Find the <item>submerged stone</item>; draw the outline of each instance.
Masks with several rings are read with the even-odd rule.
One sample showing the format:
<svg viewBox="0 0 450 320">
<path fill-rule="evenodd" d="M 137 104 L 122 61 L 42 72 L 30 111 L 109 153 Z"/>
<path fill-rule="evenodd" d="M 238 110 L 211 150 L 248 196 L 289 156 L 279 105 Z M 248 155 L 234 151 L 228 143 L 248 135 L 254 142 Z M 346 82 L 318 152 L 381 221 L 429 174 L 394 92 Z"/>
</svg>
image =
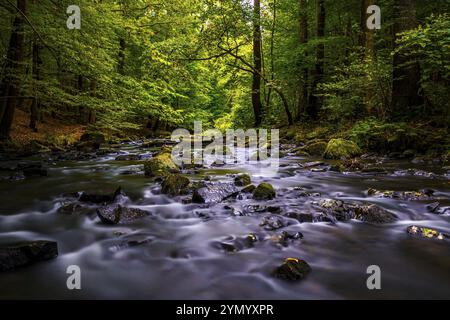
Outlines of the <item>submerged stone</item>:
<svg viewBox="0 0 450 320">
<path fill-rule="evenodd" d="M 119 239 L 115 239 L 107 240 L 103 245 L 111 252 L 116 252 L 133 247 L 149 243 L 153 241 L 154 237 L 150 235 L 142 234 L 132 234 L 128 235 L 120 235 Z"/>
<path fill-rule="evenodd" d="M 89 209 L 77 202 L 72 202 L 70 203 L 64 203 L 58 208 L 57 212 L 58 214 L 71 215 L 76 215 L 83 214 L 89 212 Z"/>
<path fill-rule="evenodd" d="M 308 263 L 304 260 L 293 258 L 286 258 L 281 266 L 277 267 L 273 272 L 273 275 L 277 278 L 290 281 L 297 281 L 305 279 L 306 277 L 312 270 Z"/>
<path fill-rule="evenodd" d="M 128 154 L 124 155 L 120 155 L 115 158 L 116 161 L 136 161 L 141 159 L 141 156 L 137 154 Z"/>
<path fill-rule="evenodd" d="M 57 242 L 40 240 L 41 241 L 34 241 L 26 242 L 5 246 L 0 247 L 0 271 L 5 271 L 33 264 L 34 263 L 55 258 L 58 256 L 58 249 Z"/>
<path fill-rule="evenodd" d="M 83 192 L 80 196 L 78 200 L 82 202 L 101 204 L 114 202 L 120 195 L 124 195 L 121 188 L 119 186 L 113 194 L 92 194 Z"/>
</svg>

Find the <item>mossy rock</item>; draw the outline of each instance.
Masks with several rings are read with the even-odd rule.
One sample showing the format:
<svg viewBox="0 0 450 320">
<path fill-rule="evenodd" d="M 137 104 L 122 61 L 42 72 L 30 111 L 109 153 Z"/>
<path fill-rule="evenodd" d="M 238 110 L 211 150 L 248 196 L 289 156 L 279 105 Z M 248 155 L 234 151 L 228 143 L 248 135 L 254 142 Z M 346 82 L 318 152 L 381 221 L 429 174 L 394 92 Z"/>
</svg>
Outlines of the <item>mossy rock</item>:
<svg viewBox="0 0 450 320">
<path fill-rule="evenodd" d="M 97 131 L 87 131 L 89 132 L 85 132 L 80 138 L 80 141 L 83 142 L 88 142 L 86 141 L 92 142 L 99 143 L 97 144 L 105 143 L 106 141 L 105 135 L 101 132 Z"/>
<path fill-rule="evenodd" d="M 172 158 L 171 153 L 165 152 L 159 154 L 153 158 L 150 159 L 144 163 L 144 171 L 146 176 L 158 177 L 170 175 L 168 174 L 172 173 L 179 173 L 179 167 L 173 162 Z"/>
<path fill-rule="evenodd" d="M 238 186 L 246 186 L 251 184 L 251 177 L 247 174 L 241 174 L 237 176 L 236 176 L 234 180 L 235 185 Z"/>
<path fill-rule="evenodd" d="M 284 136 L 284 140 L 285 139 L 289 141 L 292 140 L 296 137 L 296 133 L 295 129 L 289 129 Z"/>
<path fill-rule="evenodd" d="M 169 174 L 164 180 L 162 183 L 162 187 L 161 191 L 163 194 L 167 194 L 171 196 L 176 196 L 184 194 L 188 192 L 188 187 L 190 184 L 190 180 L 186 177 L 179 174 Z"/>
<path fill-rule="evenodd" d="M 271 184 L 267 183 L 262 183 L 257 186 L 253 193 L 253 198 L 257 200 L 270 200 L 276 197 L 276 193 L 275 190 Z"/>
<path fill-rule="evenodd" d="M 310 155 L 317 156 L 322 156 L 325 151 L 327 147 L 327 143 L 324 141 L 314 141 L 316 142 L 309 143 L 304 147 L 302 148 L 302 152 L 303 151 Z"/>
<path fill-rule="evenodd" d="M 329 141 L 323 156 L 326 159 L 338 159 L 352 157 L 359 155 L 361 151 L 357 144 L 351 141 L 342 139 L 333 139 Z"/>
</svg>

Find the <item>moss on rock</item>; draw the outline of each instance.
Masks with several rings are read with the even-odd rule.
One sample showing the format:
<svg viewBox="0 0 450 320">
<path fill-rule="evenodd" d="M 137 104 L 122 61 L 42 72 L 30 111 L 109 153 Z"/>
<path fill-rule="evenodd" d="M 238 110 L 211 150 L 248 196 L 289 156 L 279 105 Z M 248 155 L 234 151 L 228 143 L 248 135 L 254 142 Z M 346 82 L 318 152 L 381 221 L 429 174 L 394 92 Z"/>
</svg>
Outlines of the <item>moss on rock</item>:
<svg viewBox="0 0 450 320">
<path fill-rule="evenodd" d="M 361 151 L 357 144 L 351 141 L 342 139 L 333 139 L 328 142 L 323 157 L 326 159 L 338 159 L 352 157 L 361 154 Z"/>
<path fill-rule="evenodd" d="M 171 173 L 175 173 L 179 172 L 179 167 L 173 162 L 172 158 L 171 153 L 165 152 L 159 154 L 153 158 L 150 159 L 144 163 L 144 167 L 145 175 L 148 176 L 157 177 L 166 176 Z"/>
<path fill-rule="evenodd" d="M 251 184 L 251 177 L 247 174 L 241 174 L 237 176 L 236 176 L 234 180 L 236 186 L 246 186 Z"/>
<path fill-rule="evenodd" d="M 161 191 L 163 194 L 167 194 L 171 196 L 176 196 L 187 193 L 188 189 L 188 187 L 190 184 L 190 180 L 186 177 L 179 174 L 169 174 L 164 180 L 162 183 L 162 187 Z"/>
<path fill-rule="evenodd" d="M 253 198 L 257 200 L 270 200 L 276 197 L 276 193 L 275 190 L 271 184 L 267 183 L 262 183 L 257 186 L 253 193 Z"/>
<path fill-rule="evenodd" d="M 308 143 L 304 148 L 303 146 L 302 151 L 306 152 L 310 155 L 317 156 L 322 156 L 325 151 L 327 147 L 327 143 L 324 141 L 315 141 L 310 143 Z"/>
</svg>

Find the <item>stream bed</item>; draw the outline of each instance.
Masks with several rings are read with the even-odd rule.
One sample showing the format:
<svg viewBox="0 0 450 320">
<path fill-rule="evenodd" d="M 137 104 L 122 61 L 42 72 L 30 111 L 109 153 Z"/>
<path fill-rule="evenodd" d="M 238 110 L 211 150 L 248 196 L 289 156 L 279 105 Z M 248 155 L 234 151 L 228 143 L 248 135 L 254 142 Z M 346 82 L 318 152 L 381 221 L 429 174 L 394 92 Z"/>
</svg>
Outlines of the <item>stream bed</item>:
<svg viewBox="0 0 450 320">
<path fill-rule="evenodd" d="M 443 214 L 432 213 L 426 206 L 437 201 L 444 207 L 450 206 L 450 191 L 449 174 L 436 165 L 415 165 L 408 161 L 384 159 L 382 165 L 392 169 L 386 173 L 354 172 L 338 172 L 308 168 L 300 164 L 318 160 L 289 156 L 281 159 L 281 166 L 277 176 L 261 176 L 257 165 L 231 165 L 201 169 L 187 175 L 191 180 L 233 181 L 234 173 L 247 172 L 255 186 L 264 181 L 272 184 L 278 194 L 274 200 L 257 201 L 245 196 L 210 205 L 183 202 L 181 197 L 171 197 L 161 194 L 161 185 L 143 174 L 142 160 L 128 161 L 115 160 L 118 155 L 139 154 L 144 158 L 153 154 L 138 143 L 122 144 L 115 152 L 84 160 L 50 161 L 48 177 L 32 177 L 15 181 L 0 179 L 0 246 L 16 241 L 49 240 L 58 242 L 58 258 L 14 270 L 0 273 L 0 299 L 28 298 L 32 299 L 450 299 L 450 242 L 413 237 L 406 232 L 408 225 L 427 226 L 450 234 L 450 209 Z M 122 205 L 150 211 L 149 217 L 126 224 L 105 226 L 94 213 L 80 214 L 62 214 L 58 211 L 65 202 L 67 195 L 76 192 L 113 193 L 119 185 L 123 189 Z M 364 201 L 375 204 L 395 214 L 399 221 L 385 224 L 372 224 L 359 221 L 302 223 L 293 217 L 297 213 L 313 210 L 314 203 L 326 198 L 348 201 Z M 272 271 L 288 257 L 303 259 L 311 266 L 312 272 L 303 281 L 291 282 L 273 277 Z M 433 189 L 433 199 L 421 200 L 381 197 L 367 194 L 370 188 L 378 190 L 408 191 L 426 189 Z M 75 264 L 81 268 L 81 290 L 68 290 L 66 268 Z M 377 264 L 381 270 L 381 290 L 367 290 L 367 268 Z M 284 222 L 280 228 L 265 228 L 260 221 L 274 213 L 258 209 L 258 205 L 271 207 Z M 284 231 L 301 233 L 304 238 L 290 240 L 284 243 L 274 240 Z M 258 238 L 252 246 L 238 245 L 251 234 Z M 247 214 L 237 214 L 246 208 L 251 212 Z M 125 246 L 131 240 L 137 245 Z M 4 167 L 10 162 L 4 161 L 0 164 Z"/>
</svg>

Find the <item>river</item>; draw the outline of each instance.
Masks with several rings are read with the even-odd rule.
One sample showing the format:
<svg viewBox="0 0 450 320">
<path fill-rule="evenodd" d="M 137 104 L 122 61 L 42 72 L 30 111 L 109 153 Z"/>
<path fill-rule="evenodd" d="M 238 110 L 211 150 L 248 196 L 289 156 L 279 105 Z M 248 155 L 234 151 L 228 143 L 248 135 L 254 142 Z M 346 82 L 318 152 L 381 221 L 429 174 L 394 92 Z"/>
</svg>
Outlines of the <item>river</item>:
<svg viewBox="0 0 450 320">
<path fill-rule="evenodd" d="M 369 201 L 395 213 L 399 222 L 377 225 L 357 221 L 304 223 L 285 217 L 288 225 L 278 230 L 267 230 L 260 226 L 261 219 L 269 213 L 257 213 L 245 216 L 233 216 L 229 206 L 261 203 L 245 197 L 208 206 L 188 203 L 160 194 L 160 184 L 145 176 L 141 169 L 143 161 L 115 161 L 116 153 L 110 153 L 93 159 L 73 161 L 57 161 L 50 165 L 48 177 L 33 177 L 17 181 L 0 180 L 0 246 L 14 241 L 43 239 L 57 241 L 59 249 L 58 258 L 0 274 L 0 298 L 61 299 L 383 299 L 450 299 L 450 243 L 412 237 L 405 232 L 409 225 L 429 226 L 450 234 L 450 214 L 439 215 L 427 212 L 426 205 L 432 201 L 407 200 L 371 197 L 366 194 L 369 188 L 404 191 L 428 188 L 435 190 L 434 195 L 443 206 L 450 206 L 450 190 L 449 175 L 442 172 L 442 168 L 432 165 L 416 166 L 407 161 L 384 160 L 383 165 L 393 169 L 386 173 L 337 172 L 329 171 L 317 172 L 301 167 L 299 163 L 317 160 L 289 156 L 282 159 L 279 174 L 270 177 L 260 176 L 257 165 L 233 166 L 203 169 L 189 177 L 193 180 L 209 176 L 212 180 L 232 181 L 234 172 L 246 172 L 252 175 L 252 183 L 269 182 L 277 189 L 277 197 L 263 204 L 281 207 L 282 212 L 309 210 L 313 201 L 324 198 Z M 65 200 L 63 195 L 79 191 L 110 193 L 120 185 L 125 193 L 123 204 L 151 211 L 150 217 L 129 224 L 110 226 L 101 224 L 96 214 L 65 215 L 56 212 Z M 308 262 L 313 271 L 301 282 L 288 282 L 273 277 L 270 272 L 287 257 L 301 258 Z M 230 242 L 253 233 L 260 239 L 254 245 L 230 253 L 217 244 Z M 381 270 L 381 290 L 367 290 L 367 268 L 377 264 Z M 81 290 L 67 290 L 68 265 L 78 265 L 81 270 Z M 271 239 L 284 230 L 301 232 L 305 237 L 284 246 Z M 137 142 L 120 145 L 117 153 L 149 154 Z M 135 239 L 143 242 L 137 246 L 121 248 L 117 239 Z M 438 176 L 414 175 L 408 168 L 437 172 Z M 299 197 L 299 186 L 311 194 Z"/>
</svg>

